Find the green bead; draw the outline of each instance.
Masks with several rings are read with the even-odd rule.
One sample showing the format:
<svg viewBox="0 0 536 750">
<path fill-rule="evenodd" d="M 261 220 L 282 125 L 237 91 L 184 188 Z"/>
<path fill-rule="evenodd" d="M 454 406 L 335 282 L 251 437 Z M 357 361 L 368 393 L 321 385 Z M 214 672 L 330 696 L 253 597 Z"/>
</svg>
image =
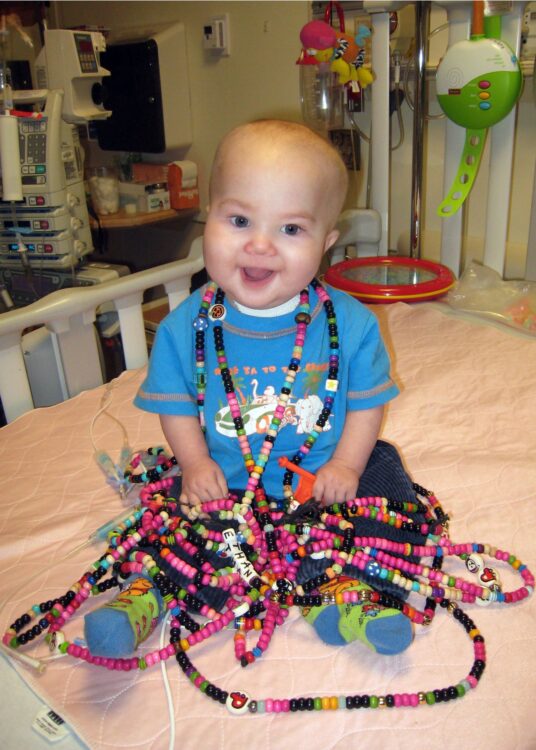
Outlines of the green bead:
<svg viewBox="0 0 536 750">
<path fill-rule="evenodd" d="M 432 705 L 435 703 L 435 696 L 433 692 L 427 692 L 425 695 L 426 700 L 427 704 Z"/>
<path fill-rule="evenodd" d="M 377 696 L 370 696 L 370 707 L 373 708 L 377 708 L 379 704 L 379 700 Z"/>
<path fill-rule="evenodd" d="M 463 697 L 464 696 L 466 692 L 464 686 L 460 684 L 459 684 L 455 686 L 459 697 Z"/>
<path fill-rule="evenodd" d="M 314 698 L 314 709 L 317 710 L 322 710 L 322 702 L 321 698 L 317 697 L 318 698 Z"/>
</svg>

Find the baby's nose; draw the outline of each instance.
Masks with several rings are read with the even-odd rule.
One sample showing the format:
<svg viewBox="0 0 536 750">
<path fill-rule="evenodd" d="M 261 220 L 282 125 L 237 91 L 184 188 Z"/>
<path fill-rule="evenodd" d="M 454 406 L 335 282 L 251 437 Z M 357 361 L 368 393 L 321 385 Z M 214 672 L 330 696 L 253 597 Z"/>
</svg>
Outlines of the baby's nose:
<svg viewBox="0 0 536 750">
<path fill-rule="evenodd" d="M 250 238 L 246 245 L 246 251 L 261 255 L 273 254 L 276 250 L 268 233 L 260 231 L 258 231 Z"/>
</svg>

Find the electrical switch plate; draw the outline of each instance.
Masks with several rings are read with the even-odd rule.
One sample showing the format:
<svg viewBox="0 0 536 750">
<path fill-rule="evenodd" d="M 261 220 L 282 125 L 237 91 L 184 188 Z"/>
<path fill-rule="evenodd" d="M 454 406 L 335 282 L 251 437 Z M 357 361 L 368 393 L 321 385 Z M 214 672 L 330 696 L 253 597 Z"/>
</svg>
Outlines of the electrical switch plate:
<svg viewBox="0 0 536 750">
<path fill-rule="evenodd" d="M 212 17 L 209 22 L 203 26 L 203 43 L 204 49 L 211 50 L 218 53 L 223 56 L 230 56 L 230 33 L 229 14 L 226 13 L 219 16 Z"/>
</svg>

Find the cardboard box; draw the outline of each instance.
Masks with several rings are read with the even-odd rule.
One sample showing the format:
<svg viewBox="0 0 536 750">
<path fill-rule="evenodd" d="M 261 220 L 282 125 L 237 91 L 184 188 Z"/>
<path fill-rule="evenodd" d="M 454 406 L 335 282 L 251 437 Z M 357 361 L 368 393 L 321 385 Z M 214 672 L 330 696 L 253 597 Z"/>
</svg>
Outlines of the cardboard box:
<svg viewBox="0 0 536 750">
<path fill-rule="evenodd" d="M 190 208 L 199 209 L 199 191 L 197 179 L 197 168 L 190 162 L 176 162 L 169 165 L 168 178 L 168 186 L 170 194 L 170 202 L 171 208 L 177 210 Z M 190 174 L 185 178 L 183 165 L 188 165 Z M 195 176 L 191 175 L 195 169 Z"/>
<path fill-rule="evenodd" d="M 155 163 L 133 162 L 132 165 L 132 180 L 139 183 L 152 184 L 166 182 L 168 181 L 168 174 L 169 164 Z"/>
</svg>

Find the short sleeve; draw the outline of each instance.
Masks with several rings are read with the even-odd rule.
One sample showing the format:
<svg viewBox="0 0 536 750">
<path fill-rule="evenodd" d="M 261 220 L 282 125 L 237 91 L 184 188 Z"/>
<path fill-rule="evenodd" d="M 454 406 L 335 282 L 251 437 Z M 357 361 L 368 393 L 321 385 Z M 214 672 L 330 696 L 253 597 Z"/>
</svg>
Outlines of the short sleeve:
<svg viewBox="0 0 536 750">
<path fill-rule="evenodd" d="M 393 380 L 390 373 L 390 360 L 381 336 L 377 320 L 371 312 L 365 325 L 361 330 L 361 337 L 356 342 L 356 335 L 349 337 L 354 343 L 350 365 L 347 398 L 347 410 L 359 410 L 372 408 L 383 404 L 394 398 L 399 393 L 399 389 Z"/>
<path fill-rule="evenodd" d="M 192 345 L 190 332 L 191 326 L 185 326 L 184 321 L 180 315 L 171 314 L 158 327 L 149 362 L 147 375 L 134 400 L 135 406 L 150 412 L 162 414 L 193 416 L 197 415 L 196 393 L 193 378 L 194 369 L 191 359 Z"/>
</svg>

